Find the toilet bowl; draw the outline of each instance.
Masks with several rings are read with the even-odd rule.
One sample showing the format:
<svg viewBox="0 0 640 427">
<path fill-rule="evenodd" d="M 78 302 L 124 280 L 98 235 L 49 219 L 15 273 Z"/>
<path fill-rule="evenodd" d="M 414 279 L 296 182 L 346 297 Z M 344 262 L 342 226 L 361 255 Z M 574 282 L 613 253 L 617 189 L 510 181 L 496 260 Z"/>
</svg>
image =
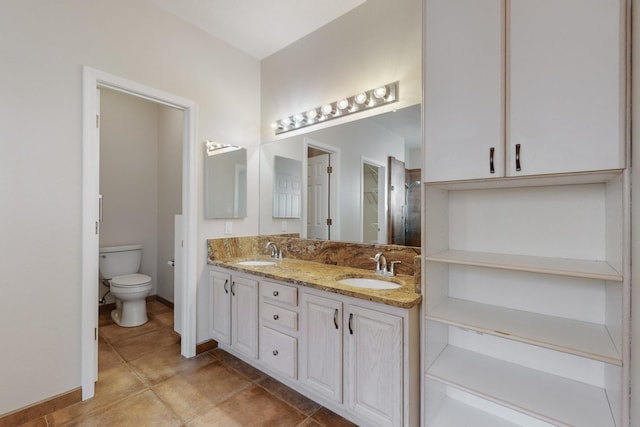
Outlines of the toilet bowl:
<svg viewBox="0 0 640 427">
<path fill-rule="evenodd" d="M 131 245 L 104 247 L 100 247 L 100 275 L 109 285 L 109 290 L 116 300 L 116 307 L 111 313 L 112 320 L 118 325 L 124 327 L 133 327 L 142 325 L 148 321 L 146 309 L 146 297 L 152 289 L 151 277 L 144 274 L 138 273 L 142 256 L 142 245 Z"/>
<path fill-rule="evenodd" d="M 113 277 L 110 281 L 110 290 L 116 299 L 116 307 L 111 313 L 111 318 L 117 325 L 125 327 L 133 327 L 142 325 L 148 321 L 146 309 L 146 297 L 150 292 L 152 288 L 151 278 L 143 274 L 136 273 Z"/>
</svg>

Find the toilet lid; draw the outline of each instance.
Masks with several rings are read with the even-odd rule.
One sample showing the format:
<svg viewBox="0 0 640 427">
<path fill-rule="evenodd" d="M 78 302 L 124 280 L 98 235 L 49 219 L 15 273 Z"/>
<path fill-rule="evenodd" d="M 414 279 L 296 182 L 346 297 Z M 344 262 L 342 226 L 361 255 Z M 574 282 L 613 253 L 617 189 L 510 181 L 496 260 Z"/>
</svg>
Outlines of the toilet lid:
<svg viewBox="0 0 640 427">
<path fill-rule="evenodd" d="M 111 284 L 118 286 L 132 286 L 144 284 L 150 281 L 152 279 L 148 276 L 143 274 L 136 273 L 134 274 L 129 274 L 125 275 L 117 276 L 111 279 Z"/>
</svg>

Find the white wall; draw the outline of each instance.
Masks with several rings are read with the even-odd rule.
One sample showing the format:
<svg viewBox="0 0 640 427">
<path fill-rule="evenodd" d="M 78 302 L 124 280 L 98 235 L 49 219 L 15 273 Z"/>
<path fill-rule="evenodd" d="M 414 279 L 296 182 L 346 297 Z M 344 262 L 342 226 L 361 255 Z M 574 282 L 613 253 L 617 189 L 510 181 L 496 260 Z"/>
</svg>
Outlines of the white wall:
<svg viewBox="0 0 640 427">
<path fill-rule="evenodd" d="M 4 306 L 0 313 L 2 356 L 0 370 L 0 415 L 80 386 L 81 241 L 82 205 L 82 66 L 86 65 L 198 102 L 198 142 L 208 138 L 244 146 L 248 148 L 249 182 L 257 182 L 260 103 L 260 65 L 258 61 L 143 1 L 115 0 L 3 0 L 0 16 L 0 152 L 0 194 L 4 203 L 0 213 L 0 266 Z M 223 236 L 224 221 L 204 221 L 203 192 L 199 189 L 198 259 L 199 295 L 206 291 L 206 238 Z M 235 235 L 257 234 L 258 185 L 249 185 L 248 218 L 234 223 Z M 198 298 L 198 341 L 206 338 L 206 298 Z M 202 150 L 198 149 L 198 182 L 202 183 Z"/>
<path fill-rule="evenodd" d="M 168 265 L 167 262 L 174 259 L 174 243 L 175 235 L 174 231 L 175 215 L 182 213 L 182 153 L 184 124 L 183 111 L 171 108 L 166 107 L 160 108 L 159 115 L 158 152 L 158 174 L 157 179 L 159 188 L 157 209 L 158 213 L 158 223 L 157 234 L 158 238 L 157 255 L 157 295 L 169 301 L 174 302 L 174 268 Z"/>
<path fill-rule="evenodd" d="M 261 129 L 263 142 L 276 139 L 271 124 L 277 119 L 331 102 L 396 80 L 400 82 L 399 93 L 400 102 L 351 116 L 312 126 L 311 129 L 318 129 L 370 115 L 421 103 L 422 73 L 421 26 L 422 0 L 367 0 L 366 2 L 339 18 L 262 61 Z M 281 137 L 290 137 L 294 132 L 290 132 Z M 306 128 L 298 133 L 306 132 L 311 128 Z"/>
</svg>

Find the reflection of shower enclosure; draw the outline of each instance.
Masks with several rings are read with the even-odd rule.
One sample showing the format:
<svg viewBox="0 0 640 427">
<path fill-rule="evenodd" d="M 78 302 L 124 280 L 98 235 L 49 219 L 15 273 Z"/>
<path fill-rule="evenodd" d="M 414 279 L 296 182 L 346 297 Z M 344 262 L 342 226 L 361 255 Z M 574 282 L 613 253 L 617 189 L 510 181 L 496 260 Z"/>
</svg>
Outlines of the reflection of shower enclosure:
<svg viewBox="0 0 640 427">
<path fill-rule="evenodd" d="M 389 177 L 390 181 L 389 188 L 389 219 L 390 229 L 388 235 L 388 243 L 402 245 L 419 247 L 421 243 L 421 188 L 420 184 L 421 174 L 421 169 L 405 169 L 405 163 L 390 156 L 389 161 Z"/>
<path fill-rule="evenodd" d="M 404 227 L 405 241 L 406 246 L 421 246 L 420 223 L 421 219 L 420 214 L 421 193 L 420 188 L 421 180 L 412 180 L 415 175 L 420 176 L 420 170 L 407 170 L 407 174 L 406 177 L 408 181 L 405 185 Z"/>
</svg>

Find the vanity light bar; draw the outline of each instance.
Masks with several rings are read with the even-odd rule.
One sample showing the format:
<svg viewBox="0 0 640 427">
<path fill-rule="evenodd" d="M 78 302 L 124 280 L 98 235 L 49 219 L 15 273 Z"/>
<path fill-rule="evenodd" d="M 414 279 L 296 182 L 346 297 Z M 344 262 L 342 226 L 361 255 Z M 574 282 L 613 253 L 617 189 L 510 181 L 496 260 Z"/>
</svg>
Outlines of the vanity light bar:
<svg viewBox="0 0 640 427">
<path fill-rule="evenodd" d="M 304 112 L 294 114 L 276 121 L 272 125 L 276 135 L 306 127 L 318 123 L 341 117 L 398 101 L 399 97 L 399 81 L 382 86 L 359 93 L 355 95 L 314 108 L 308 110 Z"/>
<path fill-rule="evenodd" d="M 211 156 L 224 153 L 241 149 L 242 147 L 237 146 L 229 144 L 219 143 L 209 140 L 205 140 L 207 156 Z"/>
</svg>

